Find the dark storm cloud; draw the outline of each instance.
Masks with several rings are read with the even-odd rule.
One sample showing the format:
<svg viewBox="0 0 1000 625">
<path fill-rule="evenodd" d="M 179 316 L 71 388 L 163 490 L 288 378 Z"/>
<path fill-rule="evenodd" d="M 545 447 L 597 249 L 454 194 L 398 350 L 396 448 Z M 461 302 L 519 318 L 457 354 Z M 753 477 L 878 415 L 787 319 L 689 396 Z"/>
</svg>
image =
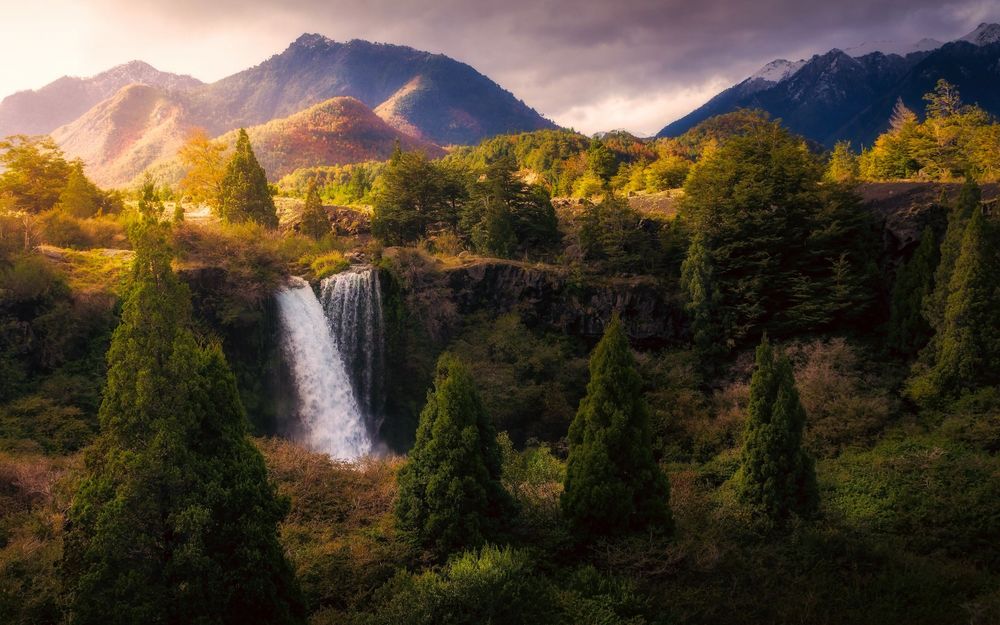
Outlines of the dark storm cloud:
<svg viewBox="0 0 1000 625">
<path fill-rule="evenodd" d="M 318 32 L 339 40 L 358 38 L 403 44 L 447 54 L 476 67 L 558 122 L 587 124 L 604 106 L 631 107 L 635 113 L 607 112 L 612 123 L 649 132 L 709 95 L 718 87 L 738 80 L 777 57 L 796 59 L 837 47 L 845 48 L 872 40 L 891 40 L 909 43 L 928 36 L 948 41 L 969 31 L 981 21 L 1000 20 L 997 1 L 886 0 L 882 2 L 855 0 L 815 3 L 798 0 L 766 0 L 751 2 L 716 0 L 510 0 L 493 2 L 352 0 L 288 0 L 280 3 L 264 0 L 169 0 L 94 0 L 115 13 L 165 21 L 194 39 L 224 29 L 247 29 L 248 36 L 262 36 L 260 61 L 266 56 L 264 42 L 289 41 L 302 31 Z"/>
</svg>

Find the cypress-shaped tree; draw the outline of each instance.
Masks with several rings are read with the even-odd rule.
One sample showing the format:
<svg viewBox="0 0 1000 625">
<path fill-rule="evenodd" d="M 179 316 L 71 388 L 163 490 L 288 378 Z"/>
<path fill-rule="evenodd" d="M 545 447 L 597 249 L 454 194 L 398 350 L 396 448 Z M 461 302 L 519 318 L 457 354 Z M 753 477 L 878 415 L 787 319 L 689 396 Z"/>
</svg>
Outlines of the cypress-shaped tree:
<svg viewBox="0 0 1000 625">
<path fill-rule="evenodd" d="M 85 176 L 82 161 L 76 160 L 71 163 L 65 186 L 60 195 L 57 206 L 61 210 L 75 217 L 86 218 L 94 216 L 101 209 L 101 194 L 97 187 Z"/>
<path fill-rule="evenodd" d="M 940 245 L 939 260 L 934 279 L 934 290 L 925 305 L 925 316 L 934 331 L 940 335 L 943 328 L 945 313 L 949 296 L 951 279 L 960 251 L 967 224 L 973 213 L 980 206 L 981 196 L 981 189 L 972 178 L 967 178 L 948 217 L 948 224 Z M 931 347 L 932 353 L 937 353 L 936 339 Z"/>
<path fill-rule="evenodd" d="M 1000 228 L 979 209 L 975 209 L 967 225 L 949 286 L 949 291 L 933 374 L 934 384 L 939 395 L 952 396 L 987 385 L 1000 384 L 1000 264 Z"/>
<path fill-rule="evenodd" d="M 277 525 L 288 509 L 269 481 L 262 456 L 247 438 L 246 419 L 232 374 L 218 345 L 200 346 L 191 331 L 189 292 L 173 273 L 166 226 L 148 217 L 130 231 L 136 253 L 122 315 L 108 354 L 108 376 L 100 412 L 101 434 L 86 458 L 85 474 L 68 514 L 63 565 L 70 601 L 70 620 L 74 623 L 301 623 L 304 619 L 297 587 L 278 540 Z"/>
<path fill-rule="evenodd" d="M 438 361 L 434 392 L 430 393 L 420 417 L 415 444 L 409 455 L 409 461 L 400 471 L 398 477 L 399 493 L 395 510 L 398 526 L 416 543 L 442 557 L 454 551 L 477 546 L 498 536 L 505 518 L 512 510 L 512 500 L 501 484 L 501 457 L 494 428 L 481 401 L 472 378 L 466 366 L 449 354 L 444 354 Z"/>
<path fill-rule="evenodd" d="M 801 447 L 806 415 L 800 402 L 789 360 L 783 356 L 777 359 L 766 335 L 756 350 L 756 362 L 750 389 L 750 397 L 739 470 L 734 478 L 739 500 L 749 508 L 758 521 L 771 526 L 780 526 L 793 515 L 807 517 L 814 513 L 818 504 L 818 497 L 813 460 Z"/>
<path fill-rule="evenodd" d="M 314 181 L 309 184 L 301 217 L 300 232 L 317 240 L 321 239 L 332 231 L 329 218 L 323 206 L 316 182 Z"/>
<path fill-rule="evenodd" d="M 615 315 L 591 356 L 587 392 L 569 429 L 569 452 L 564 492 L 561 499 L 563 513 L 574 528 L 585 535 L 607 535 L 649 528 L 667 532 L 673 529 L 669 502 L 669 483 L 653 456 L 648 410 L 642 395 L 642 381 L 637 371 L 620 319 Z"/>
<path fill-rule="evenodd" d="M 245 129 L 240 129 L 234 153 L 227 165 L 220 187 L 219 210 L 222 219 L 231 222 L 253 221 L 266 227 L 273 228 L 277 227 L 278 221 L 275 207 L 267 181 L 265 172 L 257 160 Z"/>
<path fill-rule="evenodd" d="M 891 313 L 886 345 L 895 354 L 908 358 L 913 356 L 929 342 L 932 330 L 924 314 L 925 307 L 933 291 L 934 275 L 938 260 L 938 248 L 932 227 L 928 227 L 923 230 L 920 242 L 909 261 L 899 269 L 893 289 L 891 304 Z"/>
</svg>

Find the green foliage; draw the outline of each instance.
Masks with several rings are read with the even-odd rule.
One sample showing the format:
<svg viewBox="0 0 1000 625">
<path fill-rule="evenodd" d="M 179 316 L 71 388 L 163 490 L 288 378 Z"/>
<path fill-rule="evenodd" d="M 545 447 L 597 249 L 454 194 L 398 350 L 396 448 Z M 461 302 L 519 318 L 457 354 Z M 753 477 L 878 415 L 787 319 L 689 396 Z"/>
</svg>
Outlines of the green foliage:
<svg viewBox="0 0 1000 625">
<path fill-rule="evenodd" d="M 486 409 L 497 429 L 506 432 L 519 447 L 531 439 L 556 441 L 565 435 L 586 383 L 586 361 L 579 356 L 572 342 L 565 337 L 530 330 L 517 314 L 512 313 L 493 319 L 473 317 L 465 319 L 466 329 L 448 346 L 451 351 L 469 366 Z"/>
<path fill-rule="evenodd" d="M 246 419 L 231 372 L 218 345 L 198 346 L 190 327 L 189 293 L 172 272 L 166 225 L 147 218 L 132 228 L 136 254 L 119 324 L 108 353 L 108 377 L 100 412 L 101 437 L 88 455 L 85 474 L 69 512 L 63 565 L 71 599 L 72 623 L 135 622 L 245 622 L 292 623 L 302 621 L 297 589 L 277 539 L 277 524 L 288 509 L 268 480 L 262 457 L 246 437 Z"/>
<path fill-rule="evenodd" d="M 590 144 L 587 154 L 587 160 L 589 171 L 600 180 L 603 185 L 607 186 L 617 170 L 618 164 L 614 155 L 600 139 L 593 139 Z"/>
<path fill-rule="evenodd" d="M 48 136 L 32 137 L 16 135 L 0 141 L 0 198 L 9 198 L 17 209 L 35 213 L 51 209 L 59 202 L 60 196 L 65 188 L 71 168 L 64 158 L 62 152 L 53 140 Z"/>
<path fill-rule="evenodd" d="M 939 248 L 939 260 L 934 275 L 934 288 L 930 297 L 924 304 L 924 315 L 937 336 L 943 332 L 945 312 L 950 294 L 951 280 L 959 254 L 967 224 L 972 215 L 980 206 L 981 190 L 974 180 L 968 178 L 963 185 L 955 204 L 949 212 L 947 227 Z M 936 336 L 931 348 L 932 352 L 936 350 Z"/>
<path fill-rule="evenodd" d="M 459 172 L 444 164 L 429 161 L 421 152 L 403 152 L 397 149 L 383 171 L 374 191 L 374 213 L 372 223 L 372 233 L 386 244 L 395 245 L 410 243 L 428 234 L 429 230 L 449 227 L 454 228 L 458 221 L 460 204 L 466 194 L 464 182 Z"/>
<path fill-rule="evenodd" d="M 479 397 L 472 378 L 464 364 L 446 353 L 439 361 L 434 391 L 428 395 L 427 403 L 421 415 L 415 444 L 410 453 L 410 462 L 399 471 L 399 496 L 396 507 L 398 525 L 415 543 L 427 548 L 440 557 L 464 547 L 474 547 L 498 536 L 507 516 L 512 510 L 511 500 L 501 484 L 501 460 L 495 431 Z"/>
<path fill-rule="evenodd" d="M 333 204 L 346 205 L 373 204 L 372 192 L 376 181 L 384 170 L 385 162 L 367 162 L 342 165 L 301 168 L 285 176 L 277 183 L 282 194 L 303 197 L 311 185 L 315 183 L 322 198 Z"/>
<path fill-rule="evenodd" d="M 661 268 L 666 258 L 656 231 L 656 223 L 643 218 L 625 199 L 609 193 L 597 204 L 587 203 L 584 209 L 580 231 L 580 245 L 587 260 L 603 262 L 606 268 L 616 272 L 650 272 Z"/>
<path fill-rule="evenodd" d="M 564 572 L 552 577 L 544 576 L 527 551 L 487 546 L 478 551 L 465 552 L 453 559 L 441 571 L 429 571 L 419 574 L 401 573 L 377 592 L 374 611 L 346 622 L 354 624 L 459 625 L 539 623 L 558 625 L 641 625 L 646 622 L 640 617 L 630 615 L 634 608 L 630 601 L 631 585 L 600 574 L 592 566 Z"/>
<path fill-rule="evenodd" d="M 300 232 L 317 240 L 318 240 L 331 233 L 331 226 L 329 218 L 322 203 L 316 184 L 314 183 L 309 186 L 306 195 L 305 203 L 302 212 L 300 226 Z"/>
<path fill-rule="evenodd" d="M 1000 227 L 981 210 L 975 210 L 966 227 L 958 257 L 949 284 L 949 294 L 932 374 L 933 384 L 938 394 L 953 396 L 1000 382 L 1000 289 L 997 285 L 997 277 L 1000 273 Z"/>
<path fill-rule="evenodd" d="M 60 195 L 57 206 L 61 210 L 74 217 L 80 218 L 93 217 L 102 207 L 103 197 L 99 189 L 84 176 L 82 161 L 76 160 L 70 166 L 69 174 L 66 181 L 65 186 Z"/>
<path fill-rule="evenodd" d="M 681 213 L 692 229 L 692 244 L 684 280 L 695 319 L 694 333 L 699 345 L 725 350 L 758 336 L 764 331 L 785 335 L 807 329 L 814 330 L 868 321 L 879 274 L 874 258 L 878 248 L 877 233 L 870 216 L 854 193 L 840 185 L 821 185 L 822 168 L 801 139 L 790 134 L 775 122 L 757 120 L 714 150 L 707 152 L 688 176 Z"/>
<path fill-rule="evenodd" d="M 515 175 L 515 164 L 513 160 L 506 158 L 490 164 L 481 179 L 470 185 L 469 198 L 462 209 L 460 230 L 470 238 L 477 251 L 482 254 L 508 258 L 519 252 L 551 247 L 558 238 L 556 215 L 547 193 L 541 187 L 524 184 Z"/>
<path fill-rule="evenodd" d="M 739 470 L 734 479 L 739 499 L 751 512 L 755 518 L 765 526 L 780 526 L 793 516 L 808 517 L 814 514 L 819 503 L 813 459 L 801 448 L 806 415 L 799 399 L 789 360 L 782 355 L 776 361 L 773 349 L 765 336 L 756 353 L 756 362 L 750 388 L 750 397 Z"/>
<path fill-rule="evenodd" d="M 77 406 L 61 405 L 49 398 L 35 395 L 21 398 L 6 406 L 0 407 L 0 447 L 17 449 L 23 447 L 28 440 L 46 453 L 55 454 L 65 454 L 78 450 L 91 440 L 96 426 Z"/>
<path fill-rule="evenodd" d="M 267 182 L 266 175 L 253 152 L 246 130 L 240 129 L 234 153 L 226 166 L 225 173 L 222 178 L 218 203 L 219 214 L 225 221 L 238 223 L 248 221 L 252 221 L 268 228 L 277 228 L 278 222 L 270 187 Z"/>
<path fill-rule="evenodd" d="M 826 178 L 831 181 L 840 183 L 853 181 L 858 177 L 860 170 L 857 156 L 851 150 L 850 141 L 839 141 L 835 145 L 830 157 L 826 173 Z"/>
<path fill-rule="evenodd" d="M 615 315 L 591 356 L 589 381 L 587 391 L 569 431 L 570 446 L 562 505 L 564 513 L 574 528 L 588 535 L 604 535 L 648 528 L 662 532 L 671 532 L 672 524 L 669 502 L 670 492 L 668 480 L 654 460 L 648 410 L 641 392 L 642 385 L 620 319 Z"/>
<path fill-rule="evenodd" d="M 952 180 L 965 177 L 975 176 L 982 180 L 1000 180 L 1000 160 L 997 149 L 1000 145 L 1000 127 L 990 114 L 976 106 L 964 105 L 956 87 L 941 78 L 932 92 L 925 95 L 927 117 L 921 122 L 901 101 L 897 103 L 890 122 L 890 129 L 879 137 L 871 148 L 862 153 L 859 163 L 860 174 L 864 179 L 881 180 L 916 178 L 923 180 Z"/>
<path fill-rule="evenodd" d="M 889 327 L 886 341 L 887 345 L 895 354 L 905 357 L 911 357 L 917 354 L 929 341 L 932 329 L 924 316 L 925 307 L 933 291 L 935 274 L 939 253 L 936 238 L 932 229 L 928 227 L 922 233 L 919 245 L 908 262 L 899 269 L 893 289 Z"/>
</svg>

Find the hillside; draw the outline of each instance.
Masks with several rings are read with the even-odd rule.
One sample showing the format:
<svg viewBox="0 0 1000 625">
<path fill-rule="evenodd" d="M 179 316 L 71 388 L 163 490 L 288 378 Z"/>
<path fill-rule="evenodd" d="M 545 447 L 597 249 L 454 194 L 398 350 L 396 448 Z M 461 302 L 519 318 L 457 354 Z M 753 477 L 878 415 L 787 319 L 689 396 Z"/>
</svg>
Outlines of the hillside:
<svg viewBox="0 0 1000 625">
<path fill-rule="evenodd" d="M 174 154 L 182 144 L 187 133 L 194 125 L 183 103 L 174 95 L 151 86 L 134 84 L 123 88 L 112 97 L 102 102 L 71 123 L 54 130 L 51 134 L 68 156 L 82 158 L 87 165 L 87 174 L 100 186 L 115 186 L 130 181 L 156 160 Z"/>
<path fill-rule="evenodd" d="M 142 84 L 173 91 L 184 91 L 203 84 L 199 80 L 186 75 L 178 75 L 160 71 L 141 61 L 132 61 L 89 78 L 82 78 L 65 76 L 37 90 L 22 91 L 6 97 L 0 103 L 0 137 L 16 133 L 33 135 L 48 133 L 65 124 L 69 124 L 102 101 L 113 96 L 123 87 L 133 84 Z"/>
<path fill-rule="evenodd" d="M 444 151 L 438 146 L 399 131 L 389 125 L 357 99 L 350 97 L 337 97 L 313 106 L 296 114 L 247 129 L 256 154 L 271 180 L 276 180 L 299 168 L 318 164 L 337 165 L 389 158 L 398 140 L 401 149 L 423 151 L 430 159 L 444 156 Z M 236 136 L 236 130 L 219 137 L 225 144 L 234 144 Z"/>
</svg>

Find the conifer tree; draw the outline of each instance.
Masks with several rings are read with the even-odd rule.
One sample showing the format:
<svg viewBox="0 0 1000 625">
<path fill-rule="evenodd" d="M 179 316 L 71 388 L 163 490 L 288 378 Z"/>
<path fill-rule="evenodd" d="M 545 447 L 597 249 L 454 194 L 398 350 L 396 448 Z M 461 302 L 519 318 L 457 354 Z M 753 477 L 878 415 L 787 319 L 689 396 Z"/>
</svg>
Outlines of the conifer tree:
<svg viewBox="0 0 1000 625">
<path fill-rule="evenodd" d="M 501 484 L 501 457 L 495 431 L 477 392 L 474 382 L 466 366 L 449 354 L 444 354 L 438 361 L 435 385 L 421 414 L 415 444 L 409 455 L 409 461 L 400 471 L 398 477 L 399 493 L 395 510 L 398 525 L 413 541 L 442 557 L 454 551 L 477 546 L 498 536 L 505 518 L 512 511 L 512 500 Z"/>
<path fill-rule="evenodd" d="M 332 231 L 329 218 L 323 206 L 319 193 L 316 182 L 314 181 L 310 183 L 307 192 L 305 202 L 301 217 L 300 232 L 317 240 L 321 239 Z"/>
<path fill-rule="evenodd" d="M 928 227 L 923 230 L 920 242 L 911 259 L 900 268 L 892 291 L 891 312 L 887 341 L 888 348 L 896 354 L 905 357 L 912 357 L 928 343 L 932 330 L 924 315 L 924 307 L 932 293 L 934 282 L 934 275 L 938 259 L 938 248 L 933 230 Z"/>
<path fill-rule="evenodd" d="M 70 164 L 69 173 L 66 180 L 66 185 L 59 197 L 57 208 L 75 217 L 82 218 L 92 217 L 100 210 L 102 198 L 100 191 L 84 174 L 82 161 L 76 160 Z"/>
<path fill-rule="evenodd" d="M 99 414 L 101 434 L 86 458 L 85 474 L 68 514 L 63 567 L 70 599 L 70 620 L 74 623 L 301 623 L 303 612 L 295 582 L 277 538 L 277 524 L 288 509 L 268 479 L 262 456 L 248 439 L 246 421 L 233 376 L 218 345 L 199 346 L 191 329 L 189 293 L 172 271 L 167 226 L 148 217 L 131 229 L 135 258 L 119 324 L 108 353 L 108 377 Z"/>
<path fill-rule="evenodd" d="M 219 206 L 220 215 L 225 221 L 238 222 L 252 221 L 270 228 L 277 227 L 278 221 L 274 204 L 264 171 L 253 152 L 247 133 L 244 129 L 240 129 L 234 153 L 227 165 L 220 187 Z"/>
<path fill-rule="evenodd" d="M 739 470 L 734 478 L 738 496 L 741 502 L 748 507 L 758 521 L 771 526 L 780 526 L 793 515 L 808 517 L 816 511 L 818 498 L 813 459 L 802 449 L 802 439 L 806 416 L 797 392 L 790 362 L 784 356 L 777 358 L 766 336 L 757 348 L 755 369 L 751 382 L 749 406 Z"/>
<path fill-rule="evenodd" d="M 665 532 L 672 531 L 672 519 L 669 504 L 669 483 L 653 456 L 648 410 L 642 395 L 642 381 L 636 369 L 620 319 L 616 314 L 590 357 L 590 383 L 569 431 L 570 445 L 564 491 L 561 500 L 563 513 L 575 529 L 587 535 L 606 535 L 650 528 Z"/>
<path fill-rule="evenodd" d="M 979 209 L 975 209 L 965 231 L 959 255 L 950 281 L 948 297 L 933 375 L 935 387 L 939 395 L 956 396 L 963 392 L 1000 382 L 1000 254 L 1000 228 Z"/>
<path fill-rule="evenodd" d="M 929 299 L 925 304 L 924 314 L 928 322 L 936 333 L 940 334 L 943 328 L 945 312 L 950 292 L 951 277 L 957 261 L 968 221 L 980 204 L 981 190 L 973 179 L 967 178 L 962 187 L 956 202 L 949 215 L 947 228 L 940 245 L 939 260 L 934 277 L 934 289 Z"/>
</svg>

